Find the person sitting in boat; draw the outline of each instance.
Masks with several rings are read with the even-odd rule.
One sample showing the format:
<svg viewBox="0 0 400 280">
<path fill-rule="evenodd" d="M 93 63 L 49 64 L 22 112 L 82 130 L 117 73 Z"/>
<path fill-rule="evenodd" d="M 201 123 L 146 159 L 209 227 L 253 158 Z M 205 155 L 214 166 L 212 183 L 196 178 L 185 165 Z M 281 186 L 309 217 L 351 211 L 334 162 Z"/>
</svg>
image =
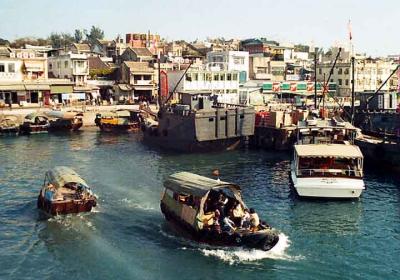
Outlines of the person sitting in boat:
<svg viewBox="0 0 400 280">
<path fill-rule="evenodd" d="M 232 233 L 236 230 L 236 226 L 234 222 L 227 216 L 223 219 L 223 226 L 222 230 L 223 232 L 227 232 L 229 234 L 234 234 Z"/>
<path fill-rule="evenodd" d="M 244 214 L 241 220 L 240 227 L 246 229 L 248 229 L 250 226 L 251 217 L 249 211 L 249 209 L 245 208 L 244 210 Z"/>
<path fill-rule="evenodd" d="M 244 215 L 245 214 L 242 206 L 236 199 L 233 205 L 232 214 L 232 220 L 236 223 L 234 224 L 239 225 L 241 222 L 242 218 Z"/>
<path fill-rule="evenodd" d="M 223 231 L 221 231 L 220 221 L 221 215 L 219 210 L 217 208 L 214 213 L 214 219 L 213 228 L 212 226 L 213 231 L 219 234 Z"/>
<path fill-rule="evenodd" d="M 250 227 L 252 231 L 256 231 L 258 228 L 260 224 L 259 216 L 258 215 L 255 211 L 254 208 L 250 208 Z"/>
<path fill-rule="evenodd" d="M 217 204 L 217 208 L 220 212 L 220 214 L 225 214 L 226 209 L 226 205 L 227 205 L 229 200 L 228 199 L 221 190 L 219 193 Z"/>
</svg>

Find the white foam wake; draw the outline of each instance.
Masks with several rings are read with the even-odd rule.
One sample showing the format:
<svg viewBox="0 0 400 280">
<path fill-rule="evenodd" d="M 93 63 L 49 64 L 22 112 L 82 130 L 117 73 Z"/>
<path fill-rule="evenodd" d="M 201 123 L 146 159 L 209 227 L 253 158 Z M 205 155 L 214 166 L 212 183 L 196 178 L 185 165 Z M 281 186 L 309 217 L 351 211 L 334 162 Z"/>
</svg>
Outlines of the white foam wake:
<svg viewBox="0 0 400 280">
<path fill-rule="evenodd" d="M 215 257 L 221 260 L 230 264 L 240 263 L 253 262 L 264 259 L 276 259 L 293 261 L 303 258 L 300 256 L 289 256 L 286 252 L 290 245 L 290 241 L 288 237 L 284 234 L 280 232 L 278 243 L 269 251 L 265 251 L 257 249 L 233 248 L 211 249 L 199 249 L 205 256 L 210 256 Z"/>
<path fill-rule="evenodd" d="M 154 206 L 140 204 L 133 201 L 129 199 L 125 198 L 120 201 L 123 203 L 124 203 L 130 207 L 147 211 L 153 211 L 157 209 L 153 207 Z"/>
</svg>

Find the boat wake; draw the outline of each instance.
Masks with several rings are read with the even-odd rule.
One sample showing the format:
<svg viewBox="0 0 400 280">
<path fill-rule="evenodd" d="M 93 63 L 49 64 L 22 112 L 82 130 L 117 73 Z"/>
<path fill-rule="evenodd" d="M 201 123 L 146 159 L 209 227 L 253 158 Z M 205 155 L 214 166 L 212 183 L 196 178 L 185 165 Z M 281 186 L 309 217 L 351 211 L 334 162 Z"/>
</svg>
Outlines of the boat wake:
<svg viewBox="0 0 400 280">
<path fill-rule="evenodd" d="M 266 259 L 272 259 L 294 261 L 304 258 L 301 256 L 289 256 L 286 252 L 290 245 L 290 240 L 285 234 L 281 233 L 279 235 L 279 242 L 269 251 L 265 251 L 257 249 L 233 248 L 220 248 L 216 249 L 204 248 L 199 248 L 199 249 L 203 255 L 207 256 L 215 257 L 231 265 L 241 263 L 255 262 L 259 260 Z"/>
<path fill-rule="evenodd" d="M 147 205 L 143 205 L 126 198 L 125 198 L 120 201 L 130 207 L 139 209 L 147 211 L 151 211 L 158 210 L 153 207 L 154 206 Z"/>
</svg>

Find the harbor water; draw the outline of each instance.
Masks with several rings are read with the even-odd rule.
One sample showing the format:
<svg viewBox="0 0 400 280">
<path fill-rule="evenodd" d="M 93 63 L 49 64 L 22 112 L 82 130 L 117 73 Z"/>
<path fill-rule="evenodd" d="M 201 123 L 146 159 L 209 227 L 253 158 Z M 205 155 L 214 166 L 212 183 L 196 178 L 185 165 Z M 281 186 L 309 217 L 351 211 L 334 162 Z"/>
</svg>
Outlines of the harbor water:
<svg viewBox="0 0 400 280">
<path fill-rule="evenodd" d="M 390 174 L 375 173 L 373 169 L 366 169 L 365 181 L 367 189 L 357 201 L 303 201 L 294 195 L 289 179 L 290 153 L 283 153 L 249 150 L 204 154 L 182 154 L 168 153 L 143 145 L 139 135 L 106 135 L 93 130 L 75 134 L 57 135 L 37 135 L 29 137 L 0 137 L 0 279 L 228 279 L 400 279 L 400 182 Z M 279 244 L 271 251 L 212 247 L 195 243 L 180 237 L 168 227 L 158 207 L 163 179 L 173 172 L 187 171 L 209 176 L 214 168 L 219 168 L 222 180 L 235 182 L 242 186 L 244 199 L 248 205 L 255 208 L 261 217 L 281 232 Z M 95 212 L 48 219 L 43 219 L 36 207 L 36 201 L 46 170 L 57 165 L 71 166 L 89 183 L 99 198 Z"/>
</svg>

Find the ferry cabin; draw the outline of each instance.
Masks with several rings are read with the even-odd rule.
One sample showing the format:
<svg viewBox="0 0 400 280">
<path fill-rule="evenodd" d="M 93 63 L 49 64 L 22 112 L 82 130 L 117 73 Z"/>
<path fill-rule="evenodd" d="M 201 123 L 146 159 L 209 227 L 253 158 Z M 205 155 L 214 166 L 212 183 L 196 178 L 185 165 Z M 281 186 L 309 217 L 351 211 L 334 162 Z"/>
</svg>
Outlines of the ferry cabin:
<svg viewBox="0 0 400 280">
<path fill-rule="evenodd" d="M 364 189 L 363 174 L 363 156 L 359 148 L 355 145 L 335 144 L 311 144 L 307 145 L 295 145 L 294 160 L 292 163 L 291 177 L 295 189 L 300 197 L 331 198 L 358 198 Z"/>
</svg>

